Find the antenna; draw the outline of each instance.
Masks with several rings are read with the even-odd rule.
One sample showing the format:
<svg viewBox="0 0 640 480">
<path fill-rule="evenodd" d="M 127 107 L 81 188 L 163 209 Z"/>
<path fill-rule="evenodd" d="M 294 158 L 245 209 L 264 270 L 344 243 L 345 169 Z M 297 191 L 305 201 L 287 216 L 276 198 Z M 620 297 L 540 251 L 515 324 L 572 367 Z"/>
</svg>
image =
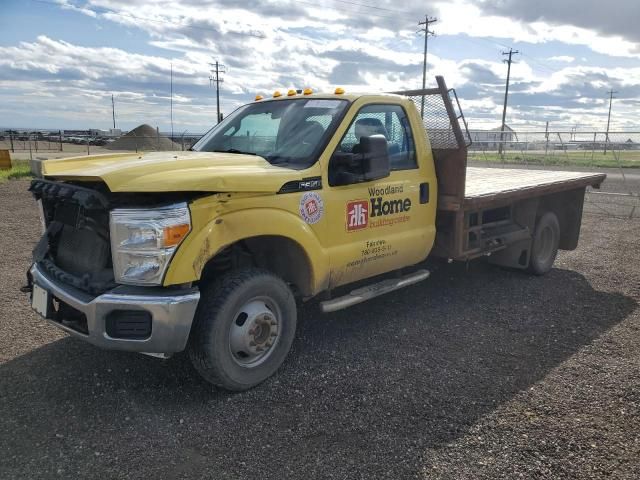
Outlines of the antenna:
<svg viewBox="0 0 640 480">
<path fill-rule="evenodd" d="M 170 64 L 170 112 L 171 134 L 171 140 L 173 141 L 174 132 L 173 123 L 173 99 L 172 101 L 173 93 L 173 76 L 172 61 Z"/>
</svg>

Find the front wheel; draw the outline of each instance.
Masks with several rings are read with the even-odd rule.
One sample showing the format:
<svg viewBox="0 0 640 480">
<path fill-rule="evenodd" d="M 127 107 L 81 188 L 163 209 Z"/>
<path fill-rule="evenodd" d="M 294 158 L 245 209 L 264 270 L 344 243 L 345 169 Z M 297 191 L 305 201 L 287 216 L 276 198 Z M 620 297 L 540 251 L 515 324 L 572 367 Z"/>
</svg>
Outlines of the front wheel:
<svg viewBox="0 0 640 480">
<path fill-rule="evenodd" d="M 552 212 L 546 212 L 537 220 L 533 238 L 529 265 L 527 270 L 536 275 L 543 275 L 549 271 L 552 267 L 556 258 L 558 250 L 560 237 L 560 226 L 556 215 Z"/>
<path fill-rule="evenodd" d="M 265 270 L 245 269 L 228 273 L 216 281 L 201 286 L 201 297 L 196 313 L 188 347 L 189 356 L 196 370 L 208 381 L 227 390 L 238 391 L 246 390 L 264 381 L 278 369 L 288 354 L 294 338 L 297 318 L 296 303 L 291 289 L 278 277 Z"/>
</svg>

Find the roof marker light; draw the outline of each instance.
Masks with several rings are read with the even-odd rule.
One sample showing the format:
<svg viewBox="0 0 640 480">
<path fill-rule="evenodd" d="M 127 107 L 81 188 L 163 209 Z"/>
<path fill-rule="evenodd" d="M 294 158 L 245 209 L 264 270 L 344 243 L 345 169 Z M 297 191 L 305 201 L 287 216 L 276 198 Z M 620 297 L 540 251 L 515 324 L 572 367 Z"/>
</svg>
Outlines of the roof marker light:
<svg viewBox="0 0 640 480">
<path fill-rule="evenodd" d="M 278 97 L 282 96 L 282 95 L 280 91 L 276 91 L 273 93 L 273 97 L 275 98 L 279 98 Z"/>
<path fill-rule="evenodd" d="M 289 89 L 287 95 L 290 96 L 295 96 L 297 92 L 295 92 L 297 91 L 293 89 Z"/>
<path fill-rule="evenodd" d="M 342 87 L 338 87 L 336 88 L 334 93 L 340 95 L 340 94 L 344 94 L 345 92 L 345 91 Z"/>
<path fill-rule="evenodd" d="M 255 96 L 255 101 L 259 101 L 263 99 L 264 98 L 263 96 L 258 94 L 258 95 Z"/>
<path fill-rule="evenodd" d="M 303 94 L 305 95 L 309 95 L 313 94 L 313 90 L 310 88 L 306 88 L 305 90 L 304 88 Z"/>
</svg>

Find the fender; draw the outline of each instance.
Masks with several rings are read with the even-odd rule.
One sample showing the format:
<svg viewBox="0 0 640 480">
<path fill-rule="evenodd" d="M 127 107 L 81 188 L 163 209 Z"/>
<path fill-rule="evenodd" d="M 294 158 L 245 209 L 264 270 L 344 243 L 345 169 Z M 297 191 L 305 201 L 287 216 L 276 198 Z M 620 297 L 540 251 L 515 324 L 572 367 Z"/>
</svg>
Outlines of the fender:
<svg viewBox="0 0 640 480">
<path fill-rule="evenodd" d="M 211 208 L 192 208 L 192 216 L 194 221 L 193 230 L 179 248 L 172 260 L 164 280 L 165 286 L 195 281 L 199 279 L 206 263 L 225 247 L 239 241 L 253 237 L 268 235 L 285 237 L 299 244 L 306 254 L 311 270 L 310 284 L 314 295 L 328 287 L 330 270 L 328 254 L 320 244 L 312 228 L 295 215 L 287 211 L 275 208 L 266 208 L 244 209 L 218 215 L 210 215 Z M 198 229 L 199 217 L 212 219 Z M 206 209 L 207 213 L 197 211 Z"/>
</svg>

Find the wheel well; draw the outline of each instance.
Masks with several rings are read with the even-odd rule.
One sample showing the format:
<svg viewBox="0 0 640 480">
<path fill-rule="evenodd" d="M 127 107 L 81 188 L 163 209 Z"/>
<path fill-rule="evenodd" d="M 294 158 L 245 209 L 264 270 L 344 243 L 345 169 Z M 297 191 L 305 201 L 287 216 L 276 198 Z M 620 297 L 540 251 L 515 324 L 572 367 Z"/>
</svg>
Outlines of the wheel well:
<svg viewBox="0 0 640 480">
<path fill-rule="evenodd" d="M 263 268 L 272 272 L 294 287 L 294 292 L 306 296 L 312 295 L 312 270 L 310 262 L 302 246 L 293 240 L 286 237 L 269 235 L 253 237 L 241 240 L 222 249 L 206 263 L 202 271 L 201 280 L 209 280 L 227 271 L 238 268 L 255 267 Z"/>
</svg>

